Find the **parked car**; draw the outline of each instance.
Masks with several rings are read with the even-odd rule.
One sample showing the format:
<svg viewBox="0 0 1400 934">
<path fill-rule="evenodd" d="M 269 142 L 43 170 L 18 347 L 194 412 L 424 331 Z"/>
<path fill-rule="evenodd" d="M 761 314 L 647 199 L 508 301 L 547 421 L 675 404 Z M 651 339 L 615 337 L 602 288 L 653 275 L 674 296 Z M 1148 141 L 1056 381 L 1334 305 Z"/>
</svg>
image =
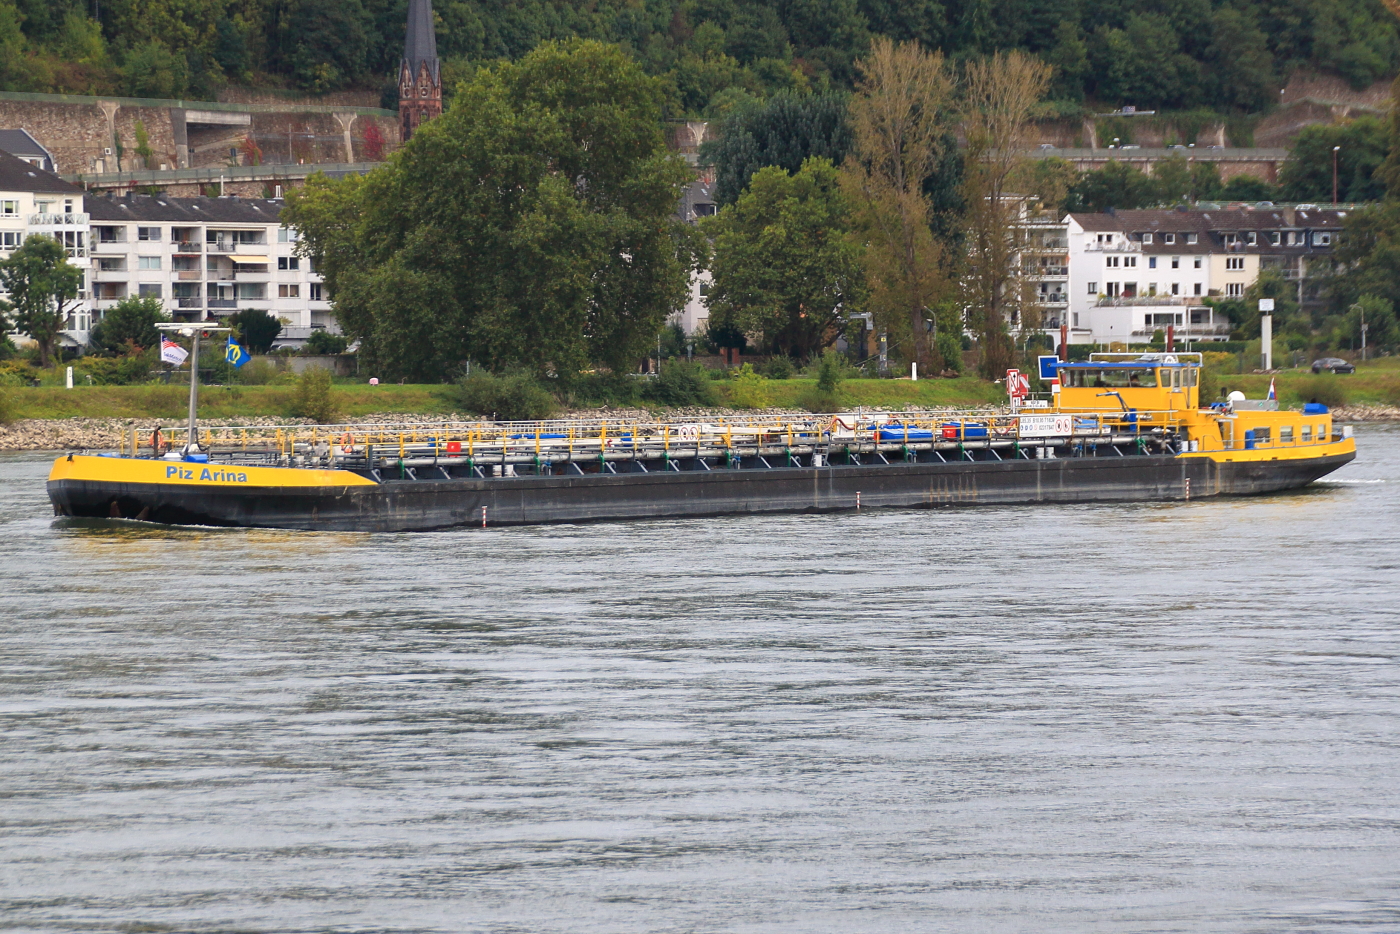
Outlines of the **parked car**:
<svg viewBox="0 0 1400 934">
<path fill-rule="evenodd" d="M 1355 374 L 1355 369 L 1354 365 L 1341 358 L 1323 358 L 1313 362 L 1311 366 L 1313 374 L 1319 374 L 1324 371 L 1340 374 Z"/>
</svg>

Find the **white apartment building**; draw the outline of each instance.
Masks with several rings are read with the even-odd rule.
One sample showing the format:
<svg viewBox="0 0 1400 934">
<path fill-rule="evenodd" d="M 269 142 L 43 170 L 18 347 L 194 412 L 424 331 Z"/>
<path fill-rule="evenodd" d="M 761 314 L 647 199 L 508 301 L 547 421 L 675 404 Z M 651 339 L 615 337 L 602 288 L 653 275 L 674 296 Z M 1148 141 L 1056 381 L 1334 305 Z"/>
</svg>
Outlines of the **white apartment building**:
<svg viewBox="0 0 1400 934">
<path fill-rule="evenodd" d="M 85 211 L 86 191 L 6 152 L 0 150 L 0 259 L 5 258 L 29 236 L 35 234 L 51 237 L 65 246 L 70 261 L 84 272 L 84 282 L 62 343 L 84 345 L 91 322 L 87 290 L 90 277 L 88 250 L 89 234 L 89 218 Z"/>
<path fill-rule="evenodd" d="M 130 195 L 123 197 L 89 197 L 87 204 L 90 216 L 93 292 L 96 317 L 126 296 L 158 297 L 175 320 L 210 320 L 253 308 L 265 310 L 291 327 L 336 329 L 325 286 L 307 258 L 295 256 L 296 232 L 279 224 L 282 202 L 275 200 L 228 198 L 177 198 L 160 195 Z"/>
<path fill-rule="evenodd" d="M 1224 341 L 1231 333 L 1228 319 L 1205 304 L 1205 298 L 1241 298 L 1263 270 L 1274 269 L 1297 285 L 1299 302 L 1306 306 L 1319 300 L 1308 280 L 1308 263 L 1328 254 L 1347 212 L 1301 207 L 1245 210 L 1151 210 L 1069 215 L 1064 220 L 1069 250 L 1069 320 L 1072 343 L 1146 343 L 1155 332 L 1171 326 L 1181 340 Z"/>
</svg>

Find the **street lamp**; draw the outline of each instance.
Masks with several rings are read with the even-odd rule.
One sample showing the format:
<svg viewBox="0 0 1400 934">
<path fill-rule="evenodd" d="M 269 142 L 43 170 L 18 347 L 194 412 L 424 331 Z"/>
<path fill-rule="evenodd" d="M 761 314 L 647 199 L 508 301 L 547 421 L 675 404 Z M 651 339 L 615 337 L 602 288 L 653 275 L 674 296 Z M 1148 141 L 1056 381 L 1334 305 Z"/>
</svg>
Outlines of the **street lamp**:
<svg viewBox="0 0 1400 934">
<path fill-rule="evenodd" d="M 1338 154 L 1340 150 L 1340 146 L 1334 146 L 1332 152 L 1333 160 L 1333 197 L 1332 202 L 1334 205 L 1338 203 Z"/>
</svg>

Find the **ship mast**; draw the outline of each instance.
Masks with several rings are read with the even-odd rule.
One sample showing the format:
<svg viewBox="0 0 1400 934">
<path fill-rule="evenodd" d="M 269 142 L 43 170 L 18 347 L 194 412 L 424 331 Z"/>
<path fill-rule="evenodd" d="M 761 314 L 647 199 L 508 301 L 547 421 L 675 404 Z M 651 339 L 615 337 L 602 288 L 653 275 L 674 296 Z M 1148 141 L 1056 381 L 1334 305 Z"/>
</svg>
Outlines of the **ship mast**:
<svg viewBox="0 0 1400 934">
<path fill-rule="evenodd" d="M 190 360 L 191 371 L 188 410 L 188 434 L 187 443 L 183 451 L 186 455 L 198 452 L 197 422 L 198 374 L 198 363 L 200 336 L 205 332 L 231 332 L 231 328 L 227 327 L 192 325 L 185 323 L 165 323 L 155 325 L 160 330 L 178 332 L 181 336 L 190 337 L 192 341 Z"/>
</svg>

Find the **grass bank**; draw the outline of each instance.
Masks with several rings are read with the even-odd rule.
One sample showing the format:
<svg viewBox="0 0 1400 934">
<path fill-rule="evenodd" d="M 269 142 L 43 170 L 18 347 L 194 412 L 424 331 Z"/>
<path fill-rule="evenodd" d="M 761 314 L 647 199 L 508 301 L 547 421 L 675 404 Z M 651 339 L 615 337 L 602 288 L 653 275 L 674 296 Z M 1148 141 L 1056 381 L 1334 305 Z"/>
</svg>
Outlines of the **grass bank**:
<svg viewBox="0 0 1400 934">
<path fill-rule="evenodd" d="M 1274 379 L 1280 403 L 1286 406 L 1316 400 L 1331 405 L 1400 405 L 1400 358 L 1386 358 L 1357 365 L 1356 374 L 1314 374 L 1308 369 L 1286 370 L 1273 374 L 1251 374 L 1215 373 L 1215 380 L 1220 387 L 1244 392 L 1251 399 L 1263 398 L 1267 393 L 1270 381 Z"/>
<path fill-rule="evenodd" d="M 62 388 L 50 386 L 7 388 L 8 416 L 15 419 L 104 418 L 179 419 L 187 413 L 188 388 L 180 385 L 141 385 Z M 849 380 L 842 384 L 841 399 L 845 407 L 863 406 L 893 408 L 908 406 L 931 407 L 993 404 L 1005 400 L 1001 386 L 967 377 L 951 380 Z M 337 385 L 332 389 L 336 405 L 347 421 L 373 413 L 416 415 L 448 415 L 454 410 L 440 385 Z M 292 415 L 296 386 L 263 386 L 201 387 L 199 416 L 201 420 Z M 815 387 L 814 379 L 771 380 L 767 385 L 773 406 L 796 408 Z M 729 383 L 720 380 L 714 384 L 722 400 L 728 400 Z"/>
</svg>

